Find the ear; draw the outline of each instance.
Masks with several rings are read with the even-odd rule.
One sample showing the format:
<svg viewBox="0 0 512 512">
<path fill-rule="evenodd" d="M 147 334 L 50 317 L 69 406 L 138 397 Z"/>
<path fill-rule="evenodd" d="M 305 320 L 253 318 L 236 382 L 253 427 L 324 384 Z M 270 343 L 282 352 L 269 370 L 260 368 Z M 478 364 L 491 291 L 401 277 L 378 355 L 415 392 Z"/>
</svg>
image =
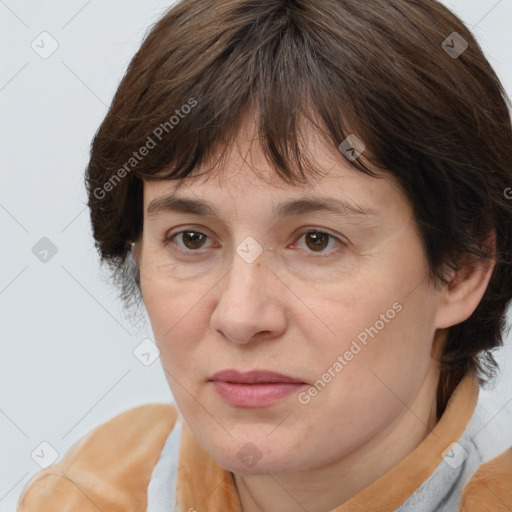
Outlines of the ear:
<svg viewBox="0 0 512 512">
<path fill-rule="evenodd" d="M 473 255 L 467 255 L 459 270 L 453 271 L 450 277 L 450 282 L 444 286 L 438 309 L 436 316 L 436 328 L 447 328 L 462 322 L 469 318 L 475 310 L 480 302 L 486 290 L 492 274 L 495 264 L 494 259 L 480 259 Z M 492 254 L 495 255 L 496 239 L 496 234 L 494 228 L 486 238 L 485 242 L 486 246 L 492 248 Z"/>
</svg>

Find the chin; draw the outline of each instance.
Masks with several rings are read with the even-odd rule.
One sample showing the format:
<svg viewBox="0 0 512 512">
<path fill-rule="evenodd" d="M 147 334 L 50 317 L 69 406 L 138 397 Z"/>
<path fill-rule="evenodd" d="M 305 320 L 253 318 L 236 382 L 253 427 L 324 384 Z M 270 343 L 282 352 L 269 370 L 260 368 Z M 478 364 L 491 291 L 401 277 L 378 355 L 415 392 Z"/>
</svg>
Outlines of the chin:
<svg viewBox="0 0 512 512">
<path fill-rule="evenodd" d="M 290 467 L 290 461 L 283 461 L 275 460 L 269 461 L 267 456 L 263 455 L 253 466 L 251 462 L 247 464 L 245 462 L 241 461 L 235 456 L 234 458 L 230 457 L 228 458 L 224 456 L 216 460 L 222 467 L 231 472 L 241 475 L 262 475 L 282 473 L 297 471 L 295 467 Z"/>
<path fill-rule="evenodd" d="M 223 468 L 231 472 L 242 475 L 259 475 L 285 473 L 294 472 L 307 469 L 316 465 L 315 455 L 304 453 L 292 446 L 283 446 L 282 440 L 275 440 L 278 442 L 273 446 L 269 446 L 268 440 L 265 446 L 262 442 L 238 441 L 225 447 L 216 446 L 210 453 L 211 457 Z"/>
</svg>

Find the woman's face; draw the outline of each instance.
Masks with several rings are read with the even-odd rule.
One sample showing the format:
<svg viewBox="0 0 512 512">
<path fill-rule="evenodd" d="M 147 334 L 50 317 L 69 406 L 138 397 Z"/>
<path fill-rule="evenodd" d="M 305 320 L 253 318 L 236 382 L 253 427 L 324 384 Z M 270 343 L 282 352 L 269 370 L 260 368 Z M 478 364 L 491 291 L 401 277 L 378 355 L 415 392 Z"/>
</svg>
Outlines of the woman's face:
<svg viewBox="0 0 512 512">
<path fill-rule="evenodd" d="M 136 253 L 141 272 L 141 289 L 169 384 L 180 411 L 199 441 L 217 462 L 230 471 L 251 474 L 309 469 L 332 463 L 367 445 L 393 426 L 410 409 L 433 374 L 435 362 L 431 355 L 440 296 L 427 281 L 427 262 L 408 201 L 389 177 L 378 180 L 353 169 L 344 157 L 310 133 L 309 150 L 326 176 L 303 186 L 286 185 L 273 173 L 258 145 L 242 134 L 226 160 L 217 179 L 189 178 L 177 193 L 173 181 L 153 181 L 144 183 L 144 228 Z M 280 374 L 254 373 L 240 377 L 239 373 L 262 371 Z"/>
</svg>

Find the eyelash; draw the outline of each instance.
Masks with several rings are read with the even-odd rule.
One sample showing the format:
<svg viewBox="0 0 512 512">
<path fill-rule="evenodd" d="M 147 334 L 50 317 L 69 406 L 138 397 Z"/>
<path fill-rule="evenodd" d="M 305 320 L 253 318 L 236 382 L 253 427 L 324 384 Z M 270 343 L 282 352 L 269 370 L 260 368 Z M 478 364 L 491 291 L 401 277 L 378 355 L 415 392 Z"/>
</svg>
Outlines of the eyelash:
<svg viewBox="0 0 512 512">
<path fill-rule="evenodd" d="M 335 236 L 319 229 L 310 228 L 298 234 L 297 242 L 302 236 L 309 234 L 320 234 L 329 236 L 329 241 L 332 239 L 339 243 L 339 247 L 326 252 L 320 252 L 316 253 L 313 251 L 305 250 L 311 254 L 313 258 L 319 259 L 332 256 L 333 253 L 337 253 L 349 244 Z M 200 253 L 202 249 L 193 250 L 191 249 L 184 249 L 172 241 L 176 238 L 186 233 L 192 233 L 202 235 L 209 239 L 210 237 L 198 230 L 192 229 L 188 229 L 173 234 L 166 237 L 163 242 L 164 247 L 168 247 L 172 243 L 176 246 L 178 251 L 184 254 L 188 255 L 192 253 Z"/>
</svg>

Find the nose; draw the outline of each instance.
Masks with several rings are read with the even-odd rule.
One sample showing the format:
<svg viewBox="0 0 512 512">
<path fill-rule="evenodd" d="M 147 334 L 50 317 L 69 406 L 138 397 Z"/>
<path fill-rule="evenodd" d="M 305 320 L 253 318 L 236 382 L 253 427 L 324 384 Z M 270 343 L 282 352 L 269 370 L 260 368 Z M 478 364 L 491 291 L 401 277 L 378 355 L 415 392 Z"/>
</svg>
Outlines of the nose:
<svg viewBox="0 0 512 512">
<path fill-rule="evenodd" d="M 248 263 L 235 254 L 231 270 L 219 284 L 220 296 L 211 317 L 211 324 L 214 329 L 230 342 L 244 344 L 257 340 L 268 339 L 279 337 L 286 330 L 287 322 L 286 310 L 283 300 L 286 288 L 277 276 L 274 270 L 270 268 L 262 256 L 254 262 Z"/>
</svg>

